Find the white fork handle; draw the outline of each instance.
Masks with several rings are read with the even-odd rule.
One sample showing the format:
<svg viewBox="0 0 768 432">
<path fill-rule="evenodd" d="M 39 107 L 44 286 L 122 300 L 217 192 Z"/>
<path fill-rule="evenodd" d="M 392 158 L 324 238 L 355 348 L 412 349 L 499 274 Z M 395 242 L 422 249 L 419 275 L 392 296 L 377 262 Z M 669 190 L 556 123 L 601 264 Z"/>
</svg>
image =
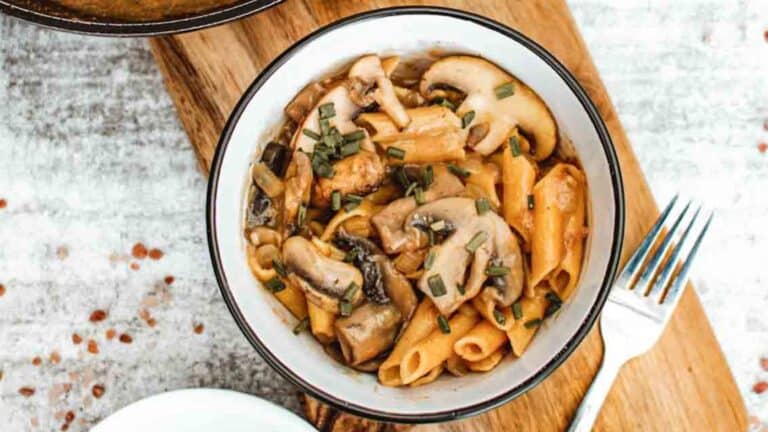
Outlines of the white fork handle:
<svg viewBox="0 0 768 432">
<path fill-rule="evenodd" d="M 587 432 L 591 431 L 594 424 L 604 402 L 620 369 L 624 362 L 622 359 L 610 354 L 606 347 L 602 362 L 594 379 L 573 418 L 567 432 Z"/>
</svg>

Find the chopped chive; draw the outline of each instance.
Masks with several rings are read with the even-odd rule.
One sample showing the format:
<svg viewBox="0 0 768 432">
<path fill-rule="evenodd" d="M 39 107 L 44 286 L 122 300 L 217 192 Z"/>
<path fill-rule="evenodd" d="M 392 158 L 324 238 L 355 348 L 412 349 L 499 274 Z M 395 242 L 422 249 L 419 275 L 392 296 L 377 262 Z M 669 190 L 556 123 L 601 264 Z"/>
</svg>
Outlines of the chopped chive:
<svg viewBox="0 0 768 432">
<path fill-rule="evenodd" d="M 503 266 L 490 266 L 486 268 L 485 272 L 486 276 L 497 277 L 505 276 L 509 274 L 511 270 L 509 267 Z"/>
<path fill-rule="evenodd" d="M 360 202 L 351 201 L 349 202 L 348 202 L 343 206 L 345 211 L 348 212 L 350 212 L 357 208 L 360 204 Z"/>
<path fill-rule="evenodd" d="M 281 258 L 274 258 L 272 261 L 273 267 L 279 275 L 283 277 L 287 277 L 287 271 L 284 266 L 284 265 L 280 259 Z"/>
<path fill-rule="evenodd" d="M 521 304 L 520 302 L 517 302 L 513 303 L 512 308 L 513 315 L 516 320 L 518 320 L 522 318 L 522 311 Z"/>
<path fill-rule="evenodd" d="M 343 301 L 339 302 L 339 307 L 340 315 L 346 317 L 350 316 L 352 312 L 352 308 L 353 306 L 351 302 Z"/>
<path fill-rule="evenodd" d="M 510 96 L 514 94 L 514 82 L 508 82 L 497 86 L 494 90 L 497 99 L 503 99 Z"/>
<path fill-rule="evenodd" d="M 541 324 L 542 320 L 538 318 L 524 322 L 524 326 L 525 328 L 530 329 L 537 327 Z"/>
<path fill-rule="evenodd" d="M 277 277 L 273 277 L 264 283 L 267 288 L 273 293 L 276 293 L 281 291 L 286 288 L 285 284 L 283 283 L 281 279 Z"/>
<path fill-rule="evenodd" d="M 562 304 L 560 303 L 555 303 L 553 302 L 548 305 L 545 311 L 544 318 L 548 318 L 555 313 L 561 308 Z"/>
<path fill-rule="evenodd" d="M 306 207 L 304 204 L 300 204 L 297 214 L 297 224 L 300 228 L 301 227 L 303 226 L 306 220 Z"/>
<path fill-rule="evenodd" d="M 438 220 L 430 225 L 430 229 L 433 231 L 440 231 L 444 229 L 446 225 L 444 220 Z"/>
<path fill-rule="evenodd" d="M 450 172 L 459 177 L 464 178 L 468 177 L 472 174 L 469 171 L 454 164 L 448 164 L 448 168 Z"/>
<path fill-rule="evenodd" d="M 515 136 L 511 136 L 508 141 L 511 152 L 514 157 L 520 156 L 521 152 L 519 140 Z"/>
<path fill-rule="evenodd" d="M 423 266 L 425 267 L 423 268 L 427 270 L 431 269 L 434 263 L 435 257 L 435 252 L 432 250 L 430 250 L 426 258 L 425 259 Z"/>
<path fill-rule="evenodd" d="M 456 286 L 458 292 L 462 295 L 466 294 L 465 293 L 465 288 L 463 284 L 457 283 Z"/>
<path fill-rule="evenodd" d="M 346 302 L 352 302 L 359 288 L 359 287 L 354 281 L 349 284 L 344 293 L 342 298 Z"/>
<path fill-rule="evenodd" d="M 413 193 L 415 189 L 418 185 L 418 183 L 414 182 L 407 187 L 407 188 L 405 192 L 405 197 L 409 196 Z"/>
<path fill-rule="evenodd" d="M 341 157 L 346 157 L 351 155 L 356 154 L 360 151 L 360 145 L 359 141 L 355 142 L 351 142 L 343 145 L 340 150 Z"/>
<path fill-rule="evenodd" d="M 443 315 L 439 315 L 437 319 L 437 322 L 440 329 L 442 333 L 446 334 L 450 334 L 451 332 L 450 326 L 447 320 Z"/>
<path fill-rule="evenodd" d="M 294 335 L 297 335 L 306 330 L 309 326 L 309 319 L 306 317 L 299 321 L 299 322 L 292 330 Z"/>
<path fill-rule="evenodd" d="M 462 125 L 462 129 L 463 129 L 470 125 L 475 117 L 475 112 L 476 111 L 472 110 L 464 114 L 461 119 Z"/>
<path fill-rule="evenodd" d="M 434 275 L 430 276 L 427 280 L 431 293 L 433 297 L 439 297 L 445 295 L 447 292 L 443 281 L 439 273 Z"/>
<path fill-rule="evenodd" d="M 319 117 L 322 119 L 327 119 L 335 116 L 336 114 L 334 104 L 333 102 L 329 102 L 321 105 L 318 107 Z"/>
<path fill-rule="evenodd" d="M 341 192 L 337 190 L 334 190 L 331 194 L 331 209 L 335 211 L 338 211 L 341 207 Z"/>
<path fill-rule="evenodd" d="M 530 210 L 534 209 L 534 196 L 529 194 L 528 196 L 527 194 L 527 206 L 529 210 Z"/>
<path fill-rule="evenodd" d="M 386 153 L 388 156 L 396 159 L 403 160 L 405 157 L 405 152 L 404 150 L 397 147 L 392 146 L 387 148 Z"/>
<path fill-rule="evenodd" d="M 322 118 L 319 121 L 319 123 L 321 131 L 321 135 L 327 135 L 330 131 L 330 124 L 328 119 Z"/>
<path fill-rule="evenodd" d="M 555 293 L 550 291 L 545 294 L 545 298 L 549 300 L 552 303 L 560 305 L 562 304 L 562 301 L 559 296 Z"/>
<path fill-rule="evenodd" d="M 471 253 L 473 253 L 487 240 L 488 236 L 485 231 L 478 231 L 472 238 L 465 246 L 465 250 Z"/>
<path fill-rule="evenodd" d="M 341 145 L 343 140 L 335 127 L 334 127 L 329 130 L 329 133 L 323 136 L 323 142 L 327 147 L 331 148 L 335 148 Z"/>
<path fill-rule="evenodd" d="M 393 177 L 402 188 L 406 189 L 410 186 L 411 182 L 403 166 L 397 166 L 393 172 Z"/>
<path fill-rule="evenodd" d="M 315 140 L 318 141 L 321 139 L 321 135 L 309 129 L 305 128 L 301 132 L 306 136 Z"/>
<path fill-rule="evenodd" d="M 422 177 L 421 181 L 422 185 L 426 190 L 432 183 L 434 178 L 434 171 L 432 165 L 428 165 L 423 169 L 422 173 Z"/>
<path fill-rule="evenodd" d="M 436 243 L 436 238 L 435 231 L 431 230 L 428 230 L 427 232 L 428 238 L 428 242 L 430 246 L 434 246 Z"/>
<path fill-rule="evenodd" d="M 343 135 L 343 139 L 345 143 L 350 143 L 359 141 L 364 139 L 365 137 L 365 133 L 363 130 L 359 129 L 358 130 Z"/>
<path fill-rule="evenodd" d="M 506 321 L 504 314 L 500 311 L 496 309 L 493 309 L 493 316 L 495 321 L 500 325 L 505 325 Z"/>
<path fill-rule="evenodd" d="M 486 198 L 480 198 L 475 201 L 475 205 L 478 215 L 482 215 L 489 211 L 490 209 L 490 205 Z"/>
<path fill-rule="evenodd" d="M 425 203 L 424 190 L 420 187 L 416 187 L 414 190 L 414 196 L 415 200 L 418 205 L 421 205 Z"/>
<path fill-rule="evenodd" d="M 328 178 L 332 178 L 334 174 L 334 170 L 332 166 L 331 166 L 329 162 L 318 159 L 312 164 L 314 173 L 319 177 Z"/>
<path fill-rule="evenodd" d="M 433 106 L 434 105 L 438 105 L 447 108 L 452 111 L 456 111 L 456 106 L 449 100 L 445 98 L 439 97 L 432 101 Z"/>
<path fill-rule="evenodd" d="M 364 198 L 362 196 L 349 193 L 351 194 L 346 194 L 344 197 L 344 201 L 347 202 L 353 202 L 358 203 L 358 204 L 362 202 Z"/>
</svg>

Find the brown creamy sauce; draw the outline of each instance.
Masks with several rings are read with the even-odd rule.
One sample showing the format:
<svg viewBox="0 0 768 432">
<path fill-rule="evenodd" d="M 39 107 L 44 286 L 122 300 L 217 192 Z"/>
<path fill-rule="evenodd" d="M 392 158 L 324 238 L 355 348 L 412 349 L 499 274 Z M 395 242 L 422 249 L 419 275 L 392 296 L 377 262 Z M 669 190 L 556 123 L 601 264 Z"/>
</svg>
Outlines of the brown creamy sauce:
<svg viewBox="0 0 768 432">
<path fill-rule="evenodd" d="M 236 3 L 241 0 L 52 0 L 57 4 L 81 14 L 99 17 L 105 17 L 135 21 L 148 21 L 197 13 Z"/>
</svg>

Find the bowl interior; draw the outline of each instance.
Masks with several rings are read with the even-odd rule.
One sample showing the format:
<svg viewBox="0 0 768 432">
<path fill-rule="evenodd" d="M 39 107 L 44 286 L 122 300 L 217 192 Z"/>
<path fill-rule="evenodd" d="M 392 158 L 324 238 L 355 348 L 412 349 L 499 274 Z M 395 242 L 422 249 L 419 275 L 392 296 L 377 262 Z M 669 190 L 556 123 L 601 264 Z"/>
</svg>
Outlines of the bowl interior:
<svg viewBox="0 0 768 432">
<path fill-rule="evenodd" d="M 615 192 L 621 189 L 619 175 L 614 175 L 607 137 L 603 141 L 584 104 L 551 65 L 520 41 L 467 17 L 437 13 L 407 13 L 358 19 L 319 33 L 300 44 L 269 69 L 243 99 L 239 119 L 233 119 L 222 141 L 218 163 L 214 165 L 210 215 L 214 260 L 220 262 L 219 273 L 225 292 L 246 334 L 257 339 L 268 360 L 311 392 L 359 413 L 386 418 L 413 421 L 448 418 L 474 412 L 520 393 L 545 376 L 568 355 L 569 349 L 583 337 L 597 313 L 607 286 L 606 280 L 615 270 L 615 256 L 621 243 L 620 200 Z M 242 213 L 250 161 L 283 120 L 282 109 L 305 84 L 365 53 L 409 55 L 435 48 L 483 56 L 515 75 L 537 92 L 551 109 L 563 135 L 571 139 L 580 157 L 589 182 L 591 207 L 590 222 L 592 229 L 580 284 L 576 293 L 554 319 L 547 320 L 523 357 L 514 360 L 510 355 L 490 374 L 470 374 L 461 378 L 444 376 L 432 384 L 414 388 L 392 388 L 381 386 L 374 376 L 357 373 L 332 361 L 309 335 L 294 336 L 291 331 L 296 320 L 251 275 L 245 258 Z"/>
</svg>

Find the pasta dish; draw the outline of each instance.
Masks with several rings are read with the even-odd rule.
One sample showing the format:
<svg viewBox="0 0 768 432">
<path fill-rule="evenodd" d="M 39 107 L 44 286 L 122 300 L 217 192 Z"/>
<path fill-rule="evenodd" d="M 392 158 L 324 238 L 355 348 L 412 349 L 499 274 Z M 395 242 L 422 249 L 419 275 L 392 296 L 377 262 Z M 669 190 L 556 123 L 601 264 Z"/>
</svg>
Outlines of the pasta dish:
<svg viewBox="0 0 768 432">
<path fill-rule="evenodd" d="M 521 357 L 544 320 L 551 318 L 575 291 L 582 265 L 587 228 L 587 184 L 582 169 L 567 140 L 561 137 L 551 112 L 539 96 L 518 79 L 484 58 L 465 55 L 430 56 L 412 60 L 366 54 L 329 78 L 305 86 L 284 109 L 287 120 L 252 165 L 245 211 L 246 258 L 253 274 L 298 320 L 294 333 L 309 331 L 332 358 L 354 369 L 377 374 L 382 385 L 415 386 L 430 383 L 446 372 L 455 376 L 493 370 L 505 356 Z"/>
</svg>

